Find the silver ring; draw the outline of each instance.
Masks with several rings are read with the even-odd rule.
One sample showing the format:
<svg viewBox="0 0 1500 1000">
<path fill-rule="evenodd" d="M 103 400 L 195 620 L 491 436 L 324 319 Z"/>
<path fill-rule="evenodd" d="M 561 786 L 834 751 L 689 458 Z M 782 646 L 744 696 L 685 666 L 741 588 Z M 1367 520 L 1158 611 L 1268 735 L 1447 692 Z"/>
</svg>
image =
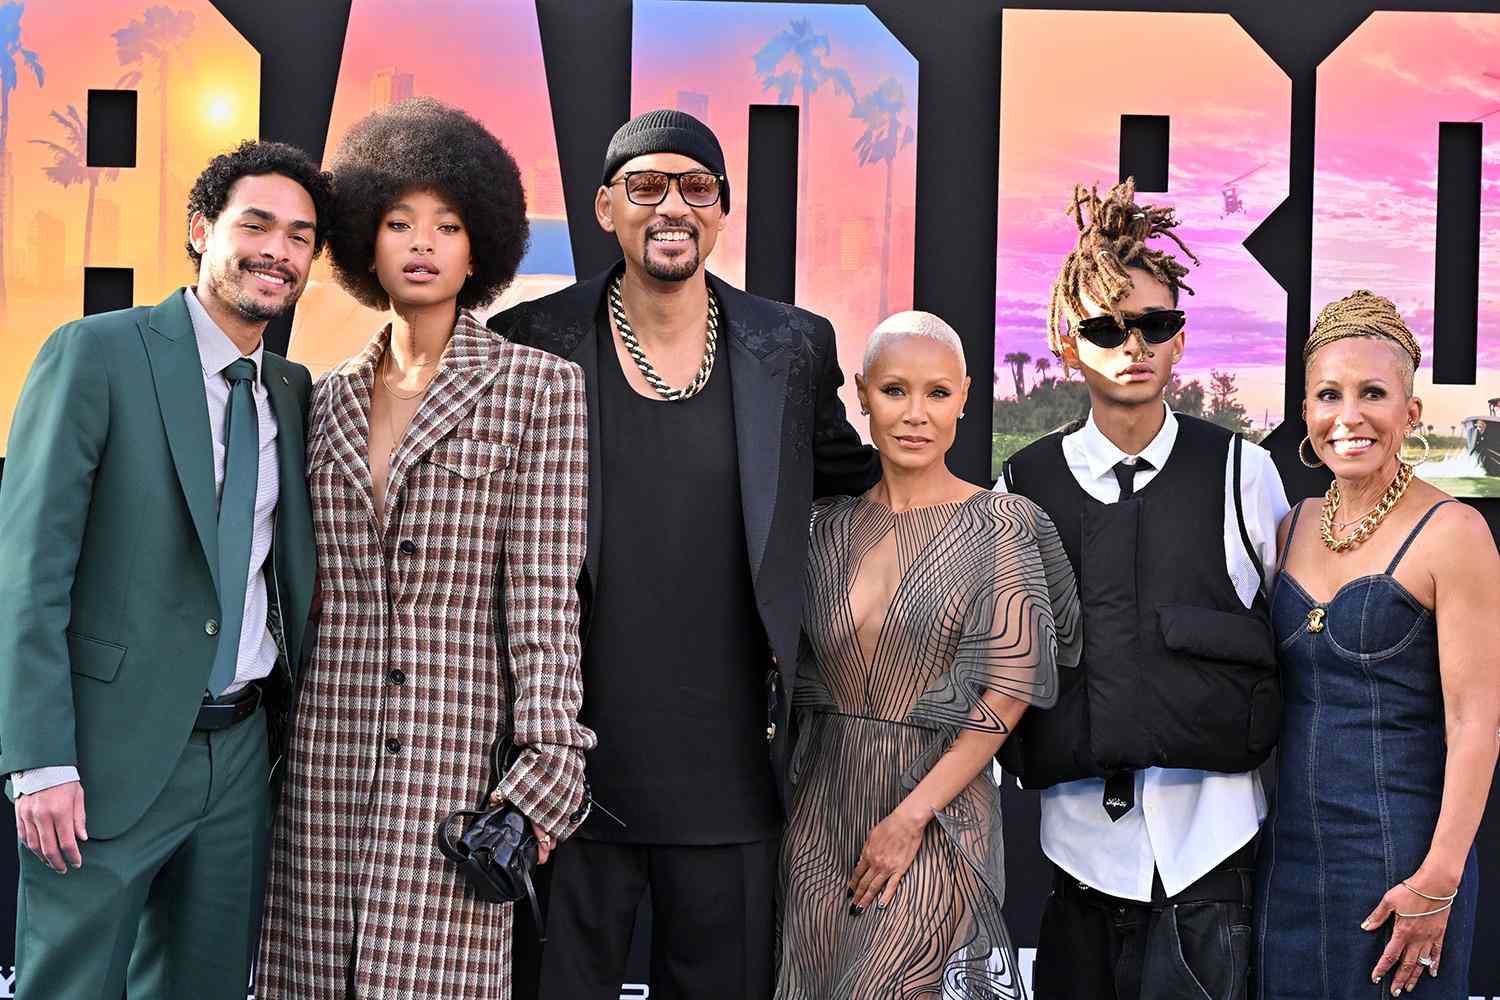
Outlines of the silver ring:
<svg viewBox="0 0 1500 1000">
<path fill-rule="evenodd" d="M 1430 967 L 1434 964 L 1434 960 L 1430 956 L 1422 955 L 1417 960 L 1419 964 L 1425 967 Z"/>
</svg>

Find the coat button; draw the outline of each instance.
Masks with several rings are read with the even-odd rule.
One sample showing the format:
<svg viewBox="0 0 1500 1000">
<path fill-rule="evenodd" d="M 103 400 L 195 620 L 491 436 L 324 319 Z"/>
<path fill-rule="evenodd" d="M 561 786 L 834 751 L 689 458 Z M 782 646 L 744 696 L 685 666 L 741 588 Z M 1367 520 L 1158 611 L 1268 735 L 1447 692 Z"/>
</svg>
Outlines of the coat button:
<svg viewBox="0 0 1500 1000">
<path fill-rule="evenodd" d="M 215 636 L 219 630 L 219 623 L 214 619 L 211 618 L 205 621 L 204 628 L 205 634 L 209 636 Z"/>
<path fill-rule="evenodd" d="M 415 553 L 416 547 L 414 543 L 409 539 L 400 542 L 398 549 L 401 554 L 406 555 L 411 555 Z"/>
<path fill-rule="evenodd" d="M 399 752 L 401 748 L 401 744 L 399 740 L 393 737 L 386 739 L 385 746 L 388 752 L 393 753 Z"/>
<path fill-rule="evenodd" d="M 770 723 L 766 729 L 766 737 L 769 742 L 774 740 L 777 731 L 777 727 L 775 723 Z"/>
<path fill-rule="evenodd" d="M 389 682 L 395 685 L 403 685 L 406 679 L 406 676 L 403 670 L 399 668 L 392 668 L 388 673 L 388 678 Z"/>
</svg>

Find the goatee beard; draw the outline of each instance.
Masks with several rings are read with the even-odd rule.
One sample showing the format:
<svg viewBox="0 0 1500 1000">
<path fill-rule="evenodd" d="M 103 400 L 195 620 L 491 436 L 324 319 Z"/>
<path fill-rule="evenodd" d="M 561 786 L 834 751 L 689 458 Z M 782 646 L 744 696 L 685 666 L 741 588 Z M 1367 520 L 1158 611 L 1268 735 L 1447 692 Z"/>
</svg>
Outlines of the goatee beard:
<svg viewBox="0 0 1500 1000">
<path fill-rule="evenodd" d="M 680 282 L 691 279 L 699 270 L 701 257 L 696 251 L 696 240 L 692 257 L 663 262 L 655 260 L 647 253 L 643 258 L 643 268 L 650 277 L 661 281 Z"/>
<path fill-rule="evenodd" d="M 698 227 L 687 219 L 673 219 L 655 223 L 647 227 L 643 235 L 642 260 L 645 273 L 658 281 L 679 282 L 691 279 L 699 270 L 702 262 Z M 652 259 L 650 251 L 653 234 L 664 231 L 686 232 L 693 251 L 690 257 L 671 258 L 665 261 Z"/>
</svg>

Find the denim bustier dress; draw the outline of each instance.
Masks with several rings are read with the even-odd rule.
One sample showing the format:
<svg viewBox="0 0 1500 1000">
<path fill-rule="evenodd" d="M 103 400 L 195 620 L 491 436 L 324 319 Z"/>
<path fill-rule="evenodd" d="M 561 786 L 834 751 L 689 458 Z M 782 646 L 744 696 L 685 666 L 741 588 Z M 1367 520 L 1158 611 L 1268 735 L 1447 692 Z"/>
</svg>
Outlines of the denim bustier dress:
<svg viewBox="0 0 1500 1000">
<path fill-rule="evenodd" d="M 1388 996 L 1390 978 L 1375 986 L 1370 975 L 1390 937 L 1394 916 L 1372 933 L 1359 926 L 1390 888 L 1413 873 L 1426 857 L 1437 820 L 1444 786 L 1445 726 L 1435 618 L 1391 574 L 1441 502 L 1428 511 L 1407 537 L 1385 572 L 1350 580 L 1326 602 L 1314 601 L 1296 580 L 1282 571 L 1271 602 L 1285 704 L 1279 747 L 1277 792 L 1259 854 L 1254 995 L 1261 1000 L 1326 1000 Z M 1468 974 L 1474 927 L 1478 876 L 1473 847 L 1449 917 L 1436 980 L 1423 974 L 1420 991 L 1425 998 L 1468 998 Z M 1289 548 L 1301 508 L 1299 504 L 1285 547 Z"/>
</svg>

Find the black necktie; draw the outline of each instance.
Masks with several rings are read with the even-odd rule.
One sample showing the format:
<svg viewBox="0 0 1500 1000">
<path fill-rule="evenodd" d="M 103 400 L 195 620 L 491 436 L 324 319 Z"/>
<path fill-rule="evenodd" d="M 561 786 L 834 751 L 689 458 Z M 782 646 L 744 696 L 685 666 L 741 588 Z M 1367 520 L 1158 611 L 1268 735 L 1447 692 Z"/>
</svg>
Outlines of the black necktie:
<svg viewBox="0 0 1500 1000">
<path fill-rule="evenodd" d="M 1112 821 L 1116 822 L 1134 807 L 1134 792 L 1135 776 L 1133 771 L 1120 771 L 1106 778 L 1102 805 Z M 1142 458 L 1133 462 L 1121 461 L 1112 468 L 1120 487 L 1119 500 L 1131 499 L 1135 493 L 1134 479 L 1138 471 L 1152 468 L 1151 464 Z"/>
<path fill-rule="evenodd" d="M 1134 480 L 1137 472 L 1152 469 L 1152 464 L 1146 460 L 1138 458 L 1133 462 L 1121 461 L 1113 466 L 1113 472 L 1120 487 L 1120 500 L 1132 498 L 1135 492 Z"/>
</svg>

